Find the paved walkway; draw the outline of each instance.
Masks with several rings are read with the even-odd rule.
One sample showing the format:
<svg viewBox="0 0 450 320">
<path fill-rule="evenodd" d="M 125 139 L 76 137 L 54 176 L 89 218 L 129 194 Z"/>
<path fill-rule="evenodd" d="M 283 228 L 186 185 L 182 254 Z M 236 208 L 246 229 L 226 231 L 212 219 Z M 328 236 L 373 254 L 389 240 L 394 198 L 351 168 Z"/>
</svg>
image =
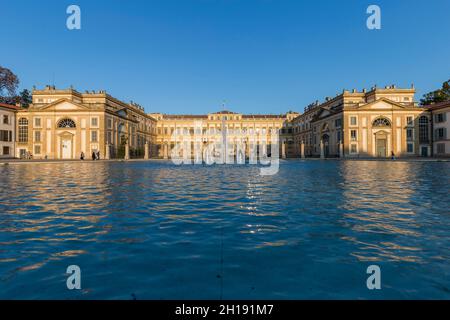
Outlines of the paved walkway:
<svg viewBox="0 0 450 320">
<path fill-rule="evenodd" d="M 115 162 L 133 162 L 156 161 L 170 161 L 170 159 L 153 158 L 148 160 L 142 159 L 132 159 L 126 160 L 122 159 L 100 160 L 92 161 L 94 160 L 81 160 L 77 159 L 69 160 L 45 159 L 33 159 L 29 160 L 19 159 L 0 159 L 0 165 L 16 164 L 35 163 L 81 163 L 79 162 L 88 163 Z M 413 158 L 397 158 L 396 160 L 392 160 L 389 158 L 384 159 L 374 158 L 329 158 L 325 159 L 315 158 L 304 158 L 306 159 L 295 158 L 279 159 L 282 161 L 303 160 L 301 161 L 321 161 L 319 160 L 328 161 L 383 161 L 406 162 L 450 162 L 450 158 L 431 158 L 415 157 Z"/>
</svg>

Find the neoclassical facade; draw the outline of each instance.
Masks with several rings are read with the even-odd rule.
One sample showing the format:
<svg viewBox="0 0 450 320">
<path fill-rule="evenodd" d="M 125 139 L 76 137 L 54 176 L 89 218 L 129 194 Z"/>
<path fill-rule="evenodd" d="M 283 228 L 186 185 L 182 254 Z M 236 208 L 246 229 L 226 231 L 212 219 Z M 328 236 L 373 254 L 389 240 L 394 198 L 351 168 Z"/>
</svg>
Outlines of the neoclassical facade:
<svg viewBox="0 0 450 320">
<path fill-rule="evenodd" d="M 16 114 L 21 108 L 16 106 L 0 103 L 0 158 L 14 158 L 15 156 L 16 127 Z"/>
<path fill-rule="evenodd" d="M 417 156 L 431 156 L 431 115 L 427 109 L 416 105 L 414 101 L 415 88 L 401 89 L 394 86 L 388 86 L 384 88 L 373 87 L 370 91 L 345 91 L 333 98 L 326 98 L 325 102 L 321 104 L 317 102 L 308 106 L 303 114 L 293 120 L 295 149 L 297 157 L 312 156 L 325 158 L 330 157 L 340 157 L 353 158 L 357 157 L 368 158 L 375 157 L 379 158 Z"/>
<path fill-rule="evenodd" d="M 267 143 L 265 152 L 271 153 L 271 131 L 276 130 L 279 137 L 279 154 L 281 158 L 294 157 L 294 148 L 292 132 L 292 120 L 300 114 L 294 112 L 290 112 L 280 115 L 259 115 L 242 114 L 224 110 L 218 112 L 205 115 L 172 115 L 156 113 L 150 115 L 157 120 L 157 155 L 162 158 L 170 158 L 173 149 L 178 141 L 187 141 L 192 144 L 191 150 L 194 150 L 194 143 L 200 143 L 202 151 L 210 145 L 224 138 L 224 133 L 231 146 L 232 152 L 236 157 L 236 150 L 238 143 L 243 143 L 246 151 L 245 156 L 249 157 L 249 150 L 248 146 L 252 143 L 258 144 L 264 139 Z"/>
<path fill-rule="evenodd" d="M 143 108 L 136 104 L 123 102 L 111 96 L 104 91 L 93 91 L 81 93 L 73 89 L 60 90 L 48 85 L 44 90 L 33 90 L 33 102 L 30 108 L 17 112 L 17 135 L 16 154 L 22 158 L 31 157 L 35 159 L 79 159 L 82 153 L 89 159 L 93 152 L 99 152 L 101 159 L 105 159 L 143 154 L 147 143 L 149 154 L 155 148 L 156 134 L 156 120 L 145 113 Z"/>
<path fill-rule="evenodd" d="M 290 112 L 278 115 L 248 114 L 237 113 L 225 110 L 203 115 L 174 115 L 158 113 L 146 114 L 142 107 L 133 103 L 126 103 L 109 95 L 104 91 L 88 91 L 81 93 L 71 88 L 62 90 L 49 86 L 41 90 L 33 90 L 33 103 L 28 109 L 17 110 L 15 125 L 15 152 L 18 157 L 40 159 L 79 159 L 82 152 L 88 159 L 93 152 L 100 152 L 100 159 L 121 158 L 160 158 L 167 159 L 177 155 L 179 142 L 189 147 L 190 155 L 194 158 L 194 150 L 215 148 L 217 142 L 226 141 L 226 153 L 237 157 L 244 145 L 245 158 L 250 158 L 249 146 L 257 145 L 256 153 L 272 154 L 271 132 L 278 132 L 278 154 L 281 158 L 304 157 L 378 158 L 442 155 L 448 154 L 448 105 L 436 106 L 429 108 L 416 106 L 414 87 L 405 89 L 394 86 L 358 91 L 344 91 L 333 98 L 326 98 L 323 103 L 316 102 L 306 107 L 304 113 Z"/>
<path fill-rule="evenodd" d="M 437 157 L 450 157 L 450 101 L 448 101 L 428 106 L 428 109 L 431 113 L 433 121 L 433 155 Z"/>
</svg>

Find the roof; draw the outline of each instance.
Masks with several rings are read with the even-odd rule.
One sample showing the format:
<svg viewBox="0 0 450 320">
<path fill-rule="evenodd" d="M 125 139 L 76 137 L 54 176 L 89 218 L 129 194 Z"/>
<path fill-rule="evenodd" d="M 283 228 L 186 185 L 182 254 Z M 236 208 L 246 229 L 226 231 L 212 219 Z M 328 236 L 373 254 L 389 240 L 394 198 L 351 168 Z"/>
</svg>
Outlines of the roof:
<svg viewBox="0 0 450 320">
<path fill-rule="evenodd" d="M 237 113 L 227 110 L 224 110 L 217 112 L 211 114 L 237 114 Z"/>
<path fill-rule="evenodd" d="M 0 102 L 0 107 L 6 108 L 9 109 L 16 111 L 19 111 L 24 109 L 21 107 L 17 107 L 19 106 L 12 105 L 1 103 Z"/>
<path fill-rule="evenodd" d="M 445 102 L 441 102 L 425 106 L 423 107 L 427 108 L 432 111 L 435 110 L 443 109 L 449 107 L 450 107 L 450 101 L 443 101 Z"/>
</svg>

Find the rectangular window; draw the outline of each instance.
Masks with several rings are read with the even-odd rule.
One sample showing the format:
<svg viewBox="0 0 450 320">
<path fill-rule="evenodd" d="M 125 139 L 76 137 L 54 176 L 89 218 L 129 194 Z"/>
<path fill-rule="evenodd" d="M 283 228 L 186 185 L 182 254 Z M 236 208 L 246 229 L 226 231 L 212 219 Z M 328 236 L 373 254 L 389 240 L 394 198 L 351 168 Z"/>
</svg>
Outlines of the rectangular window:
<svg viewBox="0 0 450 320">
<path fill-rule="evenodd" d="M 351 117 L 350 118 L 350 125 L 355 126 L 357 125 L 357 117 L 353 116 Z"/>
<path fill-rule="evenodd" d="M 438 113 L 440 114 L 436 114 L 435 117 L 435 122 L 438 123 L 444 122 L 446 121 L 446 117 L 445 113 Z"/>
<path fill-rule="evenodd" d="M 412 126 L 413 124 L 413 117 L 412 116 L 408 116 L 407 119 L 407 126 Z"/>
<path fill-rule="evenodd" d="M 445 154 L 445 145 L 444 143 L 441 143 L 437 144 L 437 154 Z"/>
<path fill-rule="evenodd" d="M 407 146 L 407 152 L 409 153 L 413 153 L 414 151 L 414 145 L 412 143 L 408 143 Z"/>
<path fill-rule="evenodd" d="M 97 131 L 91 131 L 91 142 L 98 142 L 98 135 Z"/>
<path fill-rule="evenodd" d="M 351 141 L 357 141 L 357 130 L 351 130 Z"/>
<path fill-rule="evenodd" d="M 342 119 L 336 119 L 335 122 L 335 127 L 337 128 L 341 127 L 342 123 Z"/>
<path fill-rule="evenodd" d="M 353 153 L 357 153 L 357 145 L 355 144 L 351 144 L 351 148 L 350 152 Z"/>
<path fill-rule="evenodd" d="M 407 139 L 408 141 L 412 141 L 413 139 L 413 130 L 411 129 L 407 129 L 406 132 Z"/>
<path fill-rule="evenodd" d="M 91 127 L 98 127 L 98 119 L 97 117 L 93 117 L 92 119 L 91 117 Z"/>
<path fill-rule="evenodd" d="M 446 139 L 446 129 L 444 128 L 439 128 L 435 130 L 435 140 L 442 140 Z"/>
<path fill-rule="evenodd" d="M 108 119 L 108 129 L 112 129 L 112 122 L 113 124 L 112 120 L 113 119 Z"/>
<path fill-rule="evenodd" d="M 39 131 L 35 131 L 34 141 L 37 142 L 41 142 L 41 132 Z"/>
<path fill-rule="evenodd" d="M 9 124 L 9 116 L 8 115 L 4 115 L 3 118 L 3 124 Z"/>
<path fill-rule="evenodd" d="M 41 146 L 39 145 L 35 145 L 34 148 L 34 154 L 37 155 L 41 154 Z"/>
<path fill-rule="evenodd" d="M 12 142 L 12 131 L 4 130 L 0 130 L 0 141 L 5 142 Z"/>
<path fill-rule="evenodd" d="M 6 146 L 3 147 L 3 153 L 1 154 L 6 155 L 10 155 L 10 147 Z"/>
<path fill-rule="evenodd" d="M 35 118 L 34 121 L 34 126 L 38 128 L 42 127 L 41 126 L 41 118 Z"/>
<path fill-rule="evenodd" d="M 109 130 L 107 133 L 107 142 L 108 144 L 112 144 L 112 134 Z"/>
</svg>

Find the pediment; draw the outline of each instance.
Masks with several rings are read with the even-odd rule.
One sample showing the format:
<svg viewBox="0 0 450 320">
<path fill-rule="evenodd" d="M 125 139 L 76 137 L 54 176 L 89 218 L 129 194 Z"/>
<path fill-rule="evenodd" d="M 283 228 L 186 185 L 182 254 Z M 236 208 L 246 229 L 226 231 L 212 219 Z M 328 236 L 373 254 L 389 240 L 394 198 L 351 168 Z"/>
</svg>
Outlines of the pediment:
<svg viewBox="0 0 450 320">
<path fill-rule="evenodd" d="M 51 111 L 85 111 L 89 109 L 89 108 L 81 104 L 76 103 L 71 101 L 67 99 L 61 99 L 47 105 L 40 109 L 40 110 Z"/>
<path fill-rule="evenodd" d="M 405 106 L 395 102 L 388 99 L 383 98 L 372 102 L 358 107 L 357 109 L 360 110 L 400 110 L 405 109 Z"/>
</svg>

